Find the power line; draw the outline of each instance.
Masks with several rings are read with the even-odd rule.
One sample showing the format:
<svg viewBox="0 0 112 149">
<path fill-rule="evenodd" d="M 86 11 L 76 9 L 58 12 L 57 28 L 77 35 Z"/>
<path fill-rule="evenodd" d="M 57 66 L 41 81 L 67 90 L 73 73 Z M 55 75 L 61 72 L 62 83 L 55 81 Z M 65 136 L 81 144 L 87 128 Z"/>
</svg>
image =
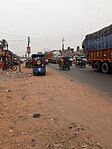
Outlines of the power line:
<svg viewBox="0 0 112 149">
<path fill-rule="evenodd" d="M 12 32 L 8 29 L 2 25 L 0 23 L 0 27 L 12 34 Z"/>
<path fill-rule="evenodd" d="M 99 19 L 98 21 L 98 18 L 94 20 L 95 23 L 93 24 L 94 23 L 87 25 L 89 24 L 85 24 L 85 26 L 83 26 L 77 29 L 80 30 L 86 31 L 95 27 L 99 25 L 102 25 L 102 23 L 107 23 L 107 21 L 111 21 L 112 23 L 112 17 L 109 11 L 108 13 L 106 13 L 102 15 L 99 15 L 101 16 L 99 17 L 104 19 Z M 110 15 L 109 16 L 109 14 L 110 14 Z M 97 22 L 98 23 L 96 23 L 96 22 Z M 102 28 L 103 28 L 103 27 L 102 26 Z"/>
<path fill-rule="evenodd" d="M 99 21 L 93 25 L 87 26 L 86 30 L 89 29 L 93 28 L 99 25 L 103 25 L 101 24 L 107 22 L 107 20 L 110 20 L 110 17 L 109 17 L 107 18 L 106 18 L 102 20 Z"/>
<path fill-rule="evenodd" d="M 23 42 L 25 41 L 21 41 L 16 43 L 10 45 L 10 46 L 14 46 Z"/>
<path fill-rule="evenodd" d="M 21 37 L 26 37 L 24 36 L 23 36 L 11 34 L 0 32 L 0 34 L 1 34 L 9 36 L 18 37 L 18 38 Z"/>
<path fill-rule="evenodd" d="M 26 41 L 28 39 L 26 38 L 27 39 L 15 40 L 8 40 L 8 42 L 20 42 L 18 41 L 22 42 L 20 41 Z"/>
</svg>

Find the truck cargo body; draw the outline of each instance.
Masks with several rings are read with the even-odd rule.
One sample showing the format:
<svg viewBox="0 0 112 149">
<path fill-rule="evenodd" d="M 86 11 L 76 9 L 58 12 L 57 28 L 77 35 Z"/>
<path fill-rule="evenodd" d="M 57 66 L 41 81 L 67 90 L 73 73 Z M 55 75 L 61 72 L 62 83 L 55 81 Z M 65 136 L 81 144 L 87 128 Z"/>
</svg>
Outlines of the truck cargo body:
<svg viewBox="0 0 112 149">
<path fill-rule="evenodd" d="M 94 33 L 87 35 L 86 36 L 82 44 L 82 48 L 84 48 L 87 54 L 88 63 L 91 64 L 92 68 L 94 68 L 94 70 L 98 72 L 102 71 L 103 73 L 107 73 L 112 72 L 112 25 L 109 26 L 104 28 Z"/>
<path fill-rule="evenodd" d="M 48 53 L 47 53 L 46 57 L 50 63 L 57 63 L 60 55 L 60 52 L 58 51 L 52 51 Z"/>
<path fill-rule="evenodd" d="M 88 60 L 89 64 L 93 67 L 91 68 L 94 68 L 95 71 L 98 72 L 102 71 L 104 73 L 108 73 L 112 71 L 112 48 L 108 48 L 110 49 L 91 50 L 88 51 Z"/>
<path fill-rule="evenodd" d="M 47 58 L 50 63 L 52 59 L 52 53 L 48 53 L 46 57 Z"/>
<path fill-rule="evenodd" d="M 53 63 L 54 61 L 54 54 L 51 52 L 47 54 L 47 58 L 50 63 Z"/>
<path fill-rule="evenodd" d="M 86 35 L 86 36 L 82 44 L 82 48 L 86 49 L 87 50 L 95 50 L 112 48 L 112 23 L 111 25 L 100 30 L 96 32 Z"/>
</svg>

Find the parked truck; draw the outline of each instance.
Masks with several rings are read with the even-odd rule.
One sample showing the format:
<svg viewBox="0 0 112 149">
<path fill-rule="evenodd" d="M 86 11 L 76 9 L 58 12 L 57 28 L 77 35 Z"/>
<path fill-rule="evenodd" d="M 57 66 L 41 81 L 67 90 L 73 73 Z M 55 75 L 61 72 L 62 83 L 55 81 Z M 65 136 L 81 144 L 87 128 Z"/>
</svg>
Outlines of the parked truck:
<svg viewBox="0 0 112 149">
<path fill-rule="evenodd" d="M 86 36 L 82 44 L 82 47 L 85 51 L 87 55 L 88 62 L 96 72 L 99 72 L 103 71 L 101 72 L 106 73 L 112 72 L 112 24 L 98 31 L 91 34 L 86 35 Z"/>
</svg>

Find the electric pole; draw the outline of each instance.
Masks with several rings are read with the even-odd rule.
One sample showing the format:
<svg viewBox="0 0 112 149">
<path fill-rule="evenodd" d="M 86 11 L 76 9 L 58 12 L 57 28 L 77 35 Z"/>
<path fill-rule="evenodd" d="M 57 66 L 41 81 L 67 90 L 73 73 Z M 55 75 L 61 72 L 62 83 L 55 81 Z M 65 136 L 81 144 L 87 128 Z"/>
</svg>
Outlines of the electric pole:
<svg viewBox="0 0 112 149">
<path fill-rule="evenodd" d="M 28 35 L 28 48 L 30 44 L 30 37 Z"/>
<path fill-rule="evenodd" d="M 28 59 L 31 52 L 30 43 L 30 37 L 28 35 L 28 40 L 27 49 Z"/>
<path fill-rule="evenodd" d="M 65 41 L 63 37 L 62 39 L 62 55 L 64 55 L 64 41 Z"/>
<path fill-rule="evenodd" d="M 64 41 L 65 41 L 63 37 L 62 39 L 62 51 L 64 51 Z"/>
</svg>

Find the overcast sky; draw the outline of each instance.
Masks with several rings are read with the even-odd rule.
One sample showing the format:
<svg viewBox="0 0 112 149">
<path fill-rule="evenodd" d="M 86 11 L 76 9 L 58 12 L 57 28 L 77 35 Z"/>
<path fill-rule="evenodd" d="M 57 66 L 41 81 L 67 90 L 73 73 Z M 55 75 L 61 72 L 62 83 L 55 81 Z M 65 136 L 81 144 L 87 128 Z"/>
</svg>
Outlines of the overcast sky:
<svg viewBox="0 0 112 149">
<path fill-rule="evenodd" d="M 24 54 L 27 46 L 27 37 L 30 36 L 31 40 L 31 47 L 33 53 L 40 51 L 56 49 L 61 49 L 61 44 L 63 36 L 65 40 L 65 49 L 69 46 L 75 48 L 79 45 L 79 47 L 86 34 L 96 31 L 108 25 L 112 24 L 112 0 L 0 0 L 0 19 L 1 17 L 0 26 L 0 37 L 1 39 L 5 38 L 8 41 L 10 50 L 11 50 L 15 53 L 20 55 Z"/>
</svg>

